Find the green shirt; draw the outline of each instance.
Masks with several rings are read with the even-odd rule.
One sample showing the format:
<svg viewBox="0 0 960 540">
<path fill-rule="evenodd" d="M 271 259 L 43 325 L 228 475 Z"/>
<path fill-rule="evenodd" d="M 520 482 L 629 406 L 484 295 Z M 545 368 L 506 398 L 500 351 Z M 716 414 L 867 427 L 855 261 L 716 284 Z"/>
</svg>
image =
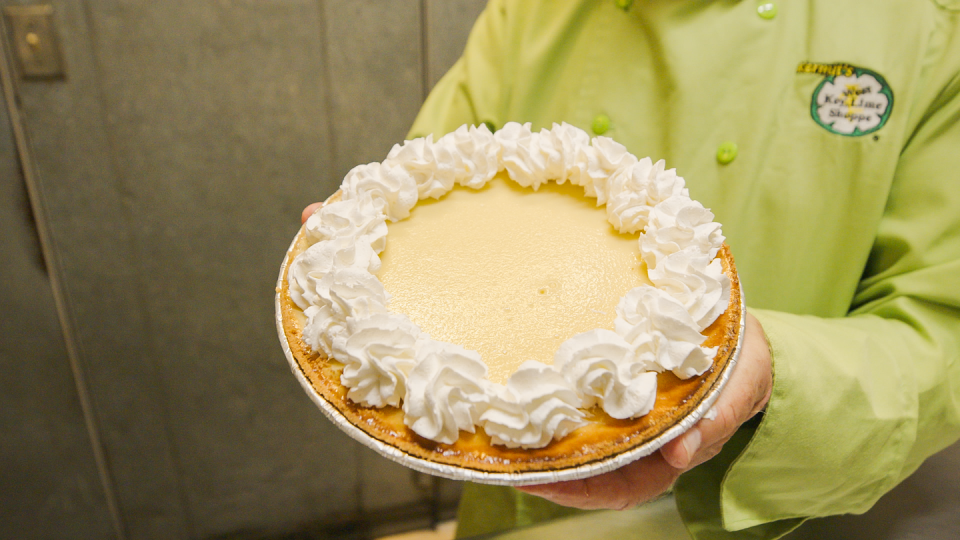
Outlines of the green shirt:
<svg viewBox="0 0 960 540">
<path fill-rule="evenodd" d="M 561 121 L 616 139 L 638 155 L 664 159 L 685 178 L 692 196 L 714 211 L 737 261 L 747 303 L 767 332 L 774 358 L 774 389 L 763 419 L 743 427 L 718 457 L 682 476 L 674 491 L 681 514 L 695 538 L 774 538 L 809 517 L 863 512 L 927 458 L 960 437 L 960 32 L 960 3 L 955 0 L 877 1 L 824 0 L 777 2 L 773 18 L 754 1 L 492 0 L 472 32 L 463 56 L 431 93 L 410 133 L 441 135 L 465 123 L 531 122 L 536 130 Z M 479 532 L 550 517 L 561 511 L 544 502 L 515 493 L 471 488 L 485 499 L 466 497 L 462 530 Z"/>
</svg>

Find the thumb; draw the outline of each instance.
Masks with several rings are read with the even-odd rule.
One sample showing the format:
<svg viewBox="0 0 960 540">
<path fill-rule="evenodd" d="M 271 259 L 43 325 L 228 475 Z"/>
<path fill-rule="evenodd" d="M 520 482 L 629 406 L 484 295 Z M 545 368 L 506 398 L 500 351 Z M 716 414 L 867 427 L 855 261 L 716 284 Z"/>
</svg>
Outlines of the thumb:
<svg viewBox="0 0 960 540">
<path fill-rule="evenodd" d="M 702 433 L 697 424 L 661 448 L 661 453 L 668 464 L 676 469 L 685 470 L 689 468 L 695 456 L 701 447 L 702 441 Z"/>
<path fill-rule="evenodd" d="M 743 346 L 743 350 L 726 386 L 720 394 L 713 409 L 717 413 L 713 419 L 701 419 L 694 427 L 664 446 L 661 450 L 665 460 L 673 467 L 685 470 L 702 462 L 717 454 L 722 446 L 736 431 L 741 425 L 763 409 L 770 395 L 772 384 L 772 375 L 770 354 L 763 330 L 758 321 L 748 312 Z"/>
</svg>

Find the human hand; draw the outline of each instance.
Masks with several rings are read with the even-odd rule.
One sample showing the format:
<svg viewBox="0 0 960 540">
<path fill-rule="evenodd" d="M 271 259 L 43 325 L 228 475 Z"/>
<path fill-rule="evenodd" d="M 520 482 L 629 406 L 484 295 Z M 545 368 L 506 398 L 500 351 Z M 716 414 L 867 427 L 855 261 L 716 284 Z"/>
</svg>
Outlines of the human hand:
<svg viewBox="0 0 960 540">
<path fill-rule="evenodd" d="M 325 203 L 321 202 L 317 202 L 309 205 L 303 210 L 301 218 L 303 223 L 319 208 Z"/>
<path fill-rule="evenodd" d="M 740 426 L 764 408 L 769 399 L 772 386 L 772 369 L 769 349 L 762 326 L 751 314 L 746 313 L 745 335 L 739 358 L 730 379 L 714 406 L 718 416 L 712 420 L 702 419 L 690 429 L 662 447 L 660 451 L 610 472 L 585 479 L 516 488 L 561 505 L 585 509 L 627 509 L 656 498 L 671 487 L 680 474 L 714 457 Z"/>
</svg>

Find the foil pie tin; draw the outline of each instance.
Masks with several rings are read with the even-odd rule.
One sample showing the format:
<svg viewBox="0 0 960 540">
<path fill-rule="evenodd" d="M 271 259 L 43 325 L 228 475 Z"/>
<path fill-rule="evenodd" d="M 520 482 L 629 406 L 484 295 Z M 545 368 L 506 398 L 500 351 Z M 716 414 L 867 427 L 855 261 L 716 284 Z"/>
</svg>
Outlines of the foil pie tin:
<svg viewBox="0 0 960 540">
<path fill-rule="evenodd" d="M 276 321 L 280 342 L 292 372 L 310 398 L 327 418 L 352 438 L 387 458 L 420 472 L 455 480 L 497 485 L 517 486 L 542 484 L 581 479 L 612 471 L 653 453 L 694 425 L 708 413 L 728 381 L 737 362 L 742 346 L 745 327 L 745 316 L 741 316 L 737 343 L 729 359 L 713 386 L 699 406 L 659 436 L 643 444 L 604 459 L 573 467 L 544 471 L 534 471 L 510 473 L 482 471 L 435 462 L 411 455 L 371 436 L 344 417 L 337 408 L 320 395 L 307 378 L 300 365 L 294 357 L 284 331 L 281 310 L 281 294 L 282 284 L 290 258 L 290 254 L 297 242 L 296 237 L 288 249 L 280 269 L 275 300 Z M 745 313 L 745 304 L 741 285 L 741 313 Z"/>
</svg>

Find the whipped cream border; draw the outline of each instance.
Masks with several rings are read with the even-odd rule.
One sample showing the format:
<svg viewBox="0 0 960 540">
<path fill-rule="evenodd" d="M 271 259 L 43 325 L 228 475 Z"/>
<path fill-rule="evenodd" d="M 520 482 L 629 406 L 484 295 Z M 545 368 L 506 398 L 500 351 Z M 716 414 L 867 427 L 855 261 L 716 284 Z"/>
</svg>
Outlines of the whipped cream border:
<svg viewBox="0 0 960 540">
<path fill-rule="evenodd" d="M 342 200 L 324 206 L 304 224 L 309 247 L 289 264 L 288 277 L 290 297 L 308 317 L 302 337 L 308 346 L 346 364 L 341 380 L 351 400 L 366 406 L 402 405 L 406 424 L 421 436 L 442 443 L 454 443 L 462 429 L 471 433 L 480 424 L 496 444 L 539 449 L 584 424 L 583 409 L 598 405 L 614 418 L 634 418 L 647 414 L 654 404 L 657 371 L 670 370 L 683 379 L 701 374 L 710 367 L 717 348 L 704 348 L 702 331 L 728 307 L 730 284 L 715 256 L 725 240 L 711 213 L 689 197 L 682 178 L 647 158 L 639 160 L 611 138 L 593 137 L 567 123 L 534 133 L 528 124 L 510 123 L 493 135 L 486 127 L 462 127 L 434 142 L 430 136 L 396 145 L 383 162 L 358 166 L 347 174 L 341 186 Z M 621 232 L 640 232 L 639 248 L 653 285 L 632 289 L 618 303 L 614 330 L 597 329 L 576 335 L 559 347 L 552 366 L 533 361 L 523 364 L 503 386 L 489 381 L 478 353 L 431 339 L 404 316 L 387 311 L 389 296 L 375 277 L 387 233 L 385 221 L 404 219 L 419 199 L 441 197 L 456 185 L 480 189 L 502 169 L 519 185 L 536 189 L 546 180 L 575 183 L 606 208 L 610 223 Z"/>
</svg>

